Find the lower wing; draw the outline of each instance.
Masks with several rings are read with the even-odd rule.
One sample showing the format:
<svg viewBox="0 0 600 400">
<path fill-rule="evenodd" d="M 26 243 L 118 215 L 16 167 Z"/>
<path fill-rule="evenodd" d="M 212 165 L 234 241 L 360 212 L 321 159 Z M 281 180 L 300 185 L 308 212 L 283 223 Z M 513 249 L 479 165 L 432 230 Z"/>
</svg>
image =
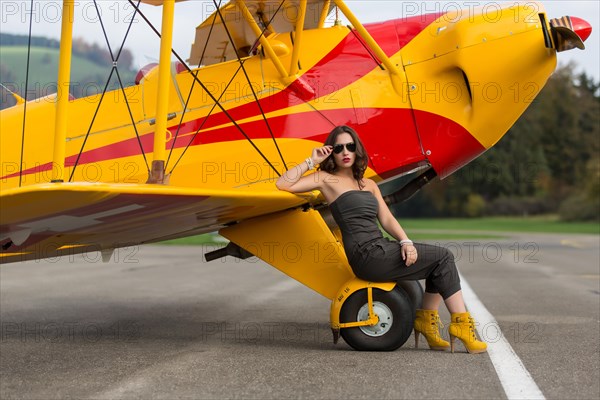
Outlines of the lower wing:
<svg viewBox="0 0 600 400">
<path fill-rule="evenodd" d="M 299 206 L 313 199 L 313 195 L 300 196 L 274 190 L 273 191 L 196 189 L 153 185 L 119 184 L 55 183 L 31 186 L 3 191 L 0 195 L 1 210 L 0 215 L 0 263 L 4 263 L 44 258 L 91 251 L 105 250 L 215 231 L 222 227 L 238 221 Z"/>
</svg>

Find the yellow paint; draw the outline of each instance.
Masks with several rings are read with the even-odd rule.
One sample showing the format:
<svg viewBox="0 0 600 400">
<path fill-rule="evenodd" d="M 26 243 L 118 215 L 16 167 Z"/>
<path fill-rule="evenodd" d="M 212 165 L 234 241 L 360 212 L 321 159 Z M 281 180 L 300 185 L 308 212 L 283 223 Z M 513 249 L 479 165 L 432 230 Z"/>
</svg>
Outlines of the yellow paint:
<svg viewBox="0 0 600 400">
<path fill-rule="evenodd" d="M 542 27 L 538 19 L 538 13 L 544 13 L 543 5 L 538 2 L 508 4 L 501 13 L 492 7 L 487 15 L 463 10 L 461 14 L 448 14 L 439 18 L 401 50 L 409 86 L 404 91 L 410 98 L 414 109 L 440 115 L 456 122 L 465 128 L 487 149 L 494 146 L 530 104 L 545 84 L 556 65 L 555 50 L 545 48 Z M 503 62 L 497 62 L 498 54 L 502 54 Z"/>
<path fill-rule="evenodd" d="M 220 234 L 287 275 L 307 286 L 327 298 L 334 299 L 340 287 L 354 276 L 348 264 L 342 245 L 334 236 L 318 212 L 313 210 L 304 211 L 295 209 L 242 221 L 235 225 L 219 230 Z"/>
<path fill-rule="evenodd" d="M 562 239 L 560 242 L 560 244 L 564 246 L 576 248 L 581 249 L 586 248 L 586 246 L 580 242 L 575 240 L 566 239 Z"/>
<path fill-rule="evenodd" d="M 276 53 L 271 46 L 269 42 L 262 33 L 262 30 L 257 26 L 256 22 L 251 14 L 247 8 L 243 0 L 237 0 L 237 5 L 241 10 L 244 17 L 260 42 L 267 54 L 267 55 L 277 70 L 281 78 L 284 78 L 288 75 L 285 70 L 279 57 Z"/>
</svg>

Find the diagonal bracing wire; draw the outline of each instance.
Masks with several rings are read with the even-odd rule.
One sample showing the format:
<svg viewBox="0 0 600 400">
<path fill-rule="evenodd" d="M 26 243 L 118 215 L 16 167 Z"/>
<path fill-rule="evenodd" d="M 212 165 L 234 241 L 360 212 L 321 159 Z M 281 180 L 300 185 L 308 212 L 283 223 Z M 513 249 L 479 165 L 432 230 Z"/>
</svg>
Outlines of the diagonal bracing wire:
<svg viewBox="0 0 600 400">
<path fill-rule="evenodd" d="M 26 120 L 27 104 L 28 86 L 30 66 L 31 42 L 32 31 L 33 11 L 33 0 L 31 0 L 30 11 L 31 9 L 30 16 L 29 32 L 28 43 L 28 48 L 26 68 L 26 74 L 24 102 L 23 120 L 22 131 L 21 150 L 20 154 L 19 177 L 19 188 L 22 184 L 23 160 L 24 156 L 25 134 Z M 58 95 L 58 87 L 57 89 L 57 97 Z"/>
<path fill-rule="evenodd" d="M 214 103 L 208 114 L 204 118 L 202 122 L 194 134 L 190 139 L 188 143 L 174 164 L 169 173 L 170 175 L 174 170 L 175 168 L 182 159 L 188 149 L 194 141 L 197 136 L 204 126 L 210 116 L 214 110 L 217 106 L 217 103 Z M 219 102 L 224 95 L 231 84 L 238 74 L 241 69 L 240 65 L 233 75 L 228 83 L 217 100 Z"/>
<path fill-rule="evenodd" d="M 275 138 L 272 130 L 264 112 L 254 88 L 242 61 L 237 48 L 231 35 L 224 18 L 221 12 L 220 8 L 217 7 L 217 12 L 221 20 L 228 37 L 236 55 L 238 59 L 238 62 L 240 65 L 254 97 L 256 103 L 260 111 L 275 146 L 282 161 L 284 167 L 287 172 L 288 169 L 282 154 Z M 282 0 L 278 8 L 273 15 L 269 24 L 266 25 L 261 34 L 261 38 L 266 30 L 266 26 L 270 25 L 270 24 L 274 17 L 279 11 L 285 0 Z M 213 3 L 217 6 L 216 2 L 217 1 L 213 0 Z M 256 40 L 260 40 L 260 36 L 259 38 Z"/>
<path fill-rule="evenodd" d="M 109 51 L 113 64 L 112 68 L 104 88 L 99 102 L 92 119 L 73 167 L 69 180 L 69 182 L 72 180 L 90 134 L 105 95 L 113 75 L 116 72 L 120 87 L 123 94 L 137 140 L 148 172 L 150 172 L 149 166 L 135 121 L 120 75 L 118 71 L 117 64 L 129 34 L 137 12 L 134 12 L 116 57 L 113 52 L 108 37 L 103 21 L 100 10 L 98 9 L 97 0 L 93 0 L 98 16 L 99 20 Z M 140 4 L 140 0 L 138 0 L 138 5 Z"/>
<path fill-rule="evenodd" d="M 244 131 L 229 113 L 220 103 L 197 76 L 193 74 L 190 68 L 174 49 L 171 49 L 172 53 L 185 68 L 190 72 L 194 79 L 211 99 L 220 109 L 236 128 L 248 141 L 252 146 L 278 176 L 282 176 L 279 172 L 262 152 L 254 143 L 252 140 Z M 150 27 L 157 35 L 160 39 L 161 36 L 159 32 L 132 1 L 133 0 L 128 0 L 131 5 L 135 7 L 139 14 L 147 23 Z"/>
<path fill-rule="evenodd" d="M 193 135 L 180 156 L 173 167 L 169 173 L 172 173 L 174 169 L 181 160 L 189 147 L 193 142 L 216 107 L 217 104 L 215 103 L 205 118 L 200 126 Z M 245 61 L 241 60 L 238 55 L 239 66 L 238 68 L 224 89 L 221 94 L 217 101 L 220 101 L 223 95 L 226 93 L 229 86 L 233 81 L 239 72 L 243 68 L 243 64 Z M 264 35 L 268 27 L 272 21 L 283 4 L 283 1 L 266 25 L 265 23 L 265 28 L 262 30 L 261 35 L 257 38 L 256 43 Z M 282 156 L 281 158 L 284 166 L 287 170 L 286 164 Z M 233 45 L 235 53 L 237 54 L 237 49 Z M 246 73 L 247 79 L 251 87 L 252 86 L 248 78 Z M 279 149 L 275 141 L 275 145 L 279 152 Z M 205 49 L 208 42 L 208 38 L 205 44 Z M 271 135 L 274 141 L 275 140 L 272 133 L 271 131 Z M 215 13 L 215 18 L 216 20 L 217 13 Z M 213 19 L 213 26 L 215 22 Z M 261 114 L 265 117 L 264 113 Z M 281 152 L 278 153 L 281 155 Z M 212 24 L 211 29 L 212 31 Z M 210 38 L 210 32 L 209 35 Z M 256 94 L 255 97 L 256 100 Z M 261 110 L 262 113 L 262 107 Z M 268 121 L 267 124 L 268 127 Z"/>
<path fill-rule="evenodd" d="M 167 159 L 165 163 L 165 169 L 166 171 L 177 140 L 182 126 L 183 120 L 188 109 L 188 105 L 192 95 L 196 82 L 196 80 L 194 80 L 191 85 L 181 117 L 175 134 L 173 140 Z M 202 65 L 205 53 L 208 46 L 216 20 L 216 13 L 210 28 L 208 36 L 198 63 L 198 66 Z M 199 68 L 193 73 L 196 78 L 200 71 Z M 220 7 L 222 0 L 219 0 L 219 7 Z M 214 105 L 209 114 L 209 116 L 214 108 Z M 180 156 L 176 163 L 177 164 L 181 158 Z M 173 172 L 173 168 L 169 174 Z M 187 150 L 188 145 L 184 151 Z M 204 126 L 204 120 L 202 124 Z"/>
</svg>

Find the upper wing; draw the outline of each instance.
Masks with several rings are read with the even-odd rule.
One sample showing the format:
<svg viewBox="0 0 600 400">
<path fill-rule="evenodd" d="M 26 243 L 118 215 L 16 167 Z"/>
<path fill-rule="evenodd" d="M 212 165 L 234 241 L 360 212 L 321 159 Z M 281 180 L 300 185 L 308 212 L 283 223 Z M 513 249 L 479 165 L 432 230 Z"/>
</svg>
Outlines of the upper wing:
<svg viewBox="0 0 600 400">
<path fill-rule="evenodd" d="M 301 205 L 313 195 L 303 197 L 279 191 L 222 190 L 196 189 L 151 185 L 67 183 L 53 183 L 51 184 L 35 185 L 5 191 L 0 194 L 0 243 L 2 247 L 0 263 L 37 259 L 90 251 L 107 249 L 163 240 L 218 230 L 229 223 Z"/>
<path fill-rule="evenodd" d="M 201 24 L 196 29 L 195 41 L 192 45 L 190 57 L 188 62 L 193 65 L 209 65 L 229 60 L 237 59 L 236 49 L 241 53 L 240 57 L 249 56 L 248 52 L 255 44 L 258 38 L 253 32 L 235 1 L 231 1 L 220 8 L 221 14 L 233 39 L 235 47 L 231 44 L 221 19 L 216 11 Z M 245 4 L 257 23 L 261 28 L 268 27 L 266 35 L 270 32 L 280 33 L 293 31 L 295 27 L 295 19 L 298 13 L 300 0 L 244 0 Z M 317 28 L 323 7 L 327 6 L 331 11 L 333 4 L 324 0 L 308 0 L 304 25 L 304 29 L 312 29 Z"/>
</svg>

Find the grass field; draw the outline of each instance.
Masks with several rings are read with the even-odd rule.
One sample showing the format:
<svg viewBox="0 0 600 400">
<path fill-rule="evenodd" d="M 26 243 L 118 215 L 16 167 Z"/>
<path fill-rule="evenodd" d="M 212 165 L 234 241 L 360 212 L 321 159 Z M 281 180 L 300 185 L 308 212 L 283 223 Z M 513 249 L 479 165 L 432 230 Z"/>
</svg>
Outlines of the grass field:
<svg viewBox="0 0 600 400">
<path fill-rule="evenodd" d="M 600 234 L 600 225 L 596 223 L 579 222 L 575 223 L 559 221 L 557 217 L 551 216 L 543 216 L 545 217 L 513 218 L 448 219 L 402 219 L 401 224 L 413 240 L 458 240 L 481 239 L 496 239 L 508 236 L 512 232 L 526 232 L 580 234 Z M 163 244 L 190 245 L 211 245 L 223 243 L 218 234 L 206 234 L 163 242 Z M 476 233 L 473 231 L 490 231 L 490 234 L 484 233 Z"/>
<path fill-rule="evenodd" d="M 529 232 L 552 233 L 569 233 L 600 234 L 600 225 L 596 222 L 566 222 L 560 221 L 557 216 L 525 217 L 493 217 L 474 219 L 402 219 L 401 222 L 404 228 L 408 230 L 414 230 L 463 231 L 484 231 L 507 232 Z"/>
</svg>

